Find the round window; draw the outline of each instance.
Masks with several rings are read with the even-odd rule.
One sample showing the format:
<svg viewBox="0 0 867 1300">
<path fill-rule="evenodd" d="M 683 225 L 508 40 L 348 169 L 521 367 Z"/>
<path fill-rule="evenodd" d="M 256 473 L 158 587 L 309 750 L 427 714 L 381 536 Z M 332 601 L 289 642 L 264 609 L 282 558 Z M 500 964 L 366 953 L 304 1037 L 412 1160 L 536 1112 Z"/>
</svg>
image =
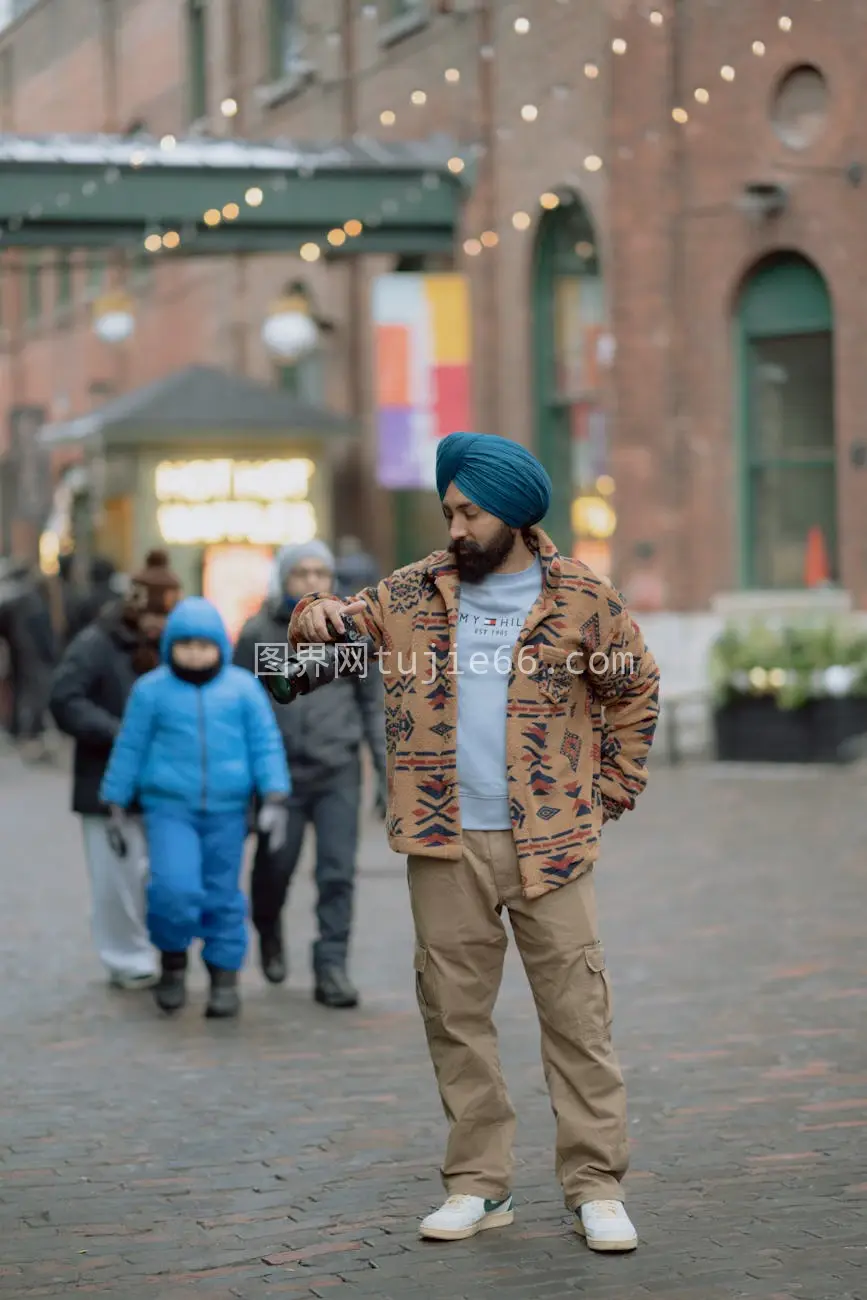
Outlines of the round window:
<svg viewBox="0 0 867 1300">
<path fill-rule="evenodd" d="M 818 68 L 810 65 L 802 65 L 792 69 L 781 78 L 774 92 L 772 107 L 772 124 L 777 135 L 784 144 L 793 149 L 806 149 L 818 138 L 826 122 L 828 94 L 825 78 Z"/>
</svg>

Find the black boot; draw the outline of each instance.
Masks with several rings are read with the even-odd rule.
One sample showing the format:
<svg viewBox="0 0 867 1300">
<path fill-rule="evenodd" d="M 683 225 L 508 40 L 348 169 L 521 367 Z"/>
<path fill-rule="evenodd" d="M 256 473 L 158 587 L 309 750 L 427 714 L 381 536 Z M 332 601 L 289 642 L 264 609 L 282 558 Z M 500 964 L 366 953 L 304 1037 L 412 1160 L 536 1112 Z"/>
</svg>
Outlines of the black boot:
<svg viewBox="0 0 867 1300">
<path fill-rule="evenodd" d="M 185 979 L 187 967 L 187 952 L 162 952 L 161 957 L 161 975 L 153 990 L 156 1003 L 165 1013 L 173 1013 L 182 1009 L 186 1002 L 186 992 Z"/>
<path fill-rule="evenodd" d="M 238 971 L 219 968 L 207 963 L 211 983 L 210 992 L 205 1014 L 207 1018 L 232 1018 L 238 1015 L 240 1008 L 240 999 L 238 989 Z"/>
<path fill-rule="evenodd" d="M 359 1001 L 359 994 L 351 982 L 344 968 L 339 966 L 329 966 L 317 972 L 314 996 L 316 1001 L 330 1008 L 355 1008 Z"/>
<path fill-rule="evenodd" d="M 287 966 L 281 933 L 277 932 L 260 934 L 259 941 L 261 968 L 266 979 L 269 983 L 277 985 L 285 982 L 287 975 Z"/>
</svg>

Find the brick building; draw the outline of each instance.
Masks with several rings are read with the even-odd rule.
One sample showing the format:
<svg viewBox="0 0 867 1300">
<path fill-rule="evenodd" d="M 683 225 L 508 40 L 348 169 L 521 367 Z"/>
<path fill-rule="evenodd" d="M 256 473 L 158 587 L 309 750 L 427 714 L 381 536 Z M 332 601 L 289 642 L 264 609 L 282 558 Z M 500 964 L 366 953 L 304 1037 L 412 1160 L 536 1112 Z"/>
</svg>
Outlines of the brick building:
<svg viewBox="0 0 867 1300">
<path fill-rule="evenodd" d="M 430 493 L 385 493 L 374 486 L 376 430 L 370 309 L 372 281 L 384 271 L 458 268 L 470 277 L 475 423 L 534 445 L 552 471 L 557 494 L 550 525 L 559 543 L 608 568 L 640 608 L 702 613 L 722 591 L 797 587 L 802 581 L 807 538 L 860 608 L 867 604 L 859 412 L 863 405 L 857 351 L 866 264 L 857 251 L 863 125 L 855 115 L 858 41 L 867 20 L 854 0 L 761 0 L 720 3 L 420 0 L 37 0 L 0 35 L 0 124 L 4 131 L 208 132 L 250 138 L 453 137 L 474 179 L 454 260 L 303 261 L 293 254 L 180 262 L 142 256 L 129 266 L 14 254 L 4 264 L 0 385 L 4 406 L 35 404 L 60 419 L 193 361 L 206 361 L 259 379 L 288 382 L 336 409 L 361 415 L 365 427 L 339 513 L 389 564 L 439 542 L 438 505 Z M 331 326 L 318 356 L 288 373 L 270 358 L 259 336 L 269 305 L 284 284 L 298 278 Z M 135 293 L 137 326 L 131 343 L 112 348 L 93 336 L 89 305 L 106 275 L 123 278 Z"/>
</svg>

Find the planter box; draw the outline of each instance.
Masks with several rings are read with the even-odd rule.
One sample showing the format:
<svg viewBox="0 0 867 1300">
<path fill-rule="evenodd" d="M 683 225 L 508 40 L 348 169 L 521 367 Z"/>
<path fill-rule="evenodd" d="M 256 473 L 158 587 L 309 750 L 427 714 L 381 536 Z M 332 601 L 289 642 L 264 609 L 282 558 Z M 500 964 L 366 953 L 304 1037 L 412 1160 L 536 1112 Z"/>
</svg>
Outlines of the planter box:
<svg viewBox="0 0 867 1300">
<path fill-rule="evenodd" d="M 867 734 L 867 699 L 859 697 L 814 700 L 795 710 L 780 710 L 772 697 L 736 697 L 714 713 L 717 758 L 722 761 L 773 763 L 830 763 L 844 760 L 841 746 L 854 737 Z"/>
</svg>

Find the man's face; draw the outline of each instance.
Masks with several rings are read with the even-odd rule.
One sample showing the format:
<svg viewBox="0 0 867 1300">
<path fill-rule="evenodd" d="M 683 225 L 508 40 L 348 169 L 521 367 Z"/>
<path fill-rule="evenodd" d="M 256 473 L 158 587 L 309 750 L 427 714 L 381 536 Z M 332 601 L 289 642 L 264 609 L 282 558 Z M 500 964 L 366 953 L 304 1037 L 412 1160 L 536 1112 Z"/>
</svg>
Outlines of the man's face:
<svg viewBox="0 0 867 1300">
<path fill-rule="evenodd" d="M 285 595 L 296 600 L 312 592 L 319 591 L 330 591 L 333 584 L 333 570 L 320 560 L 310 559 L 299 562 L 288 574 L 285 585 Z"/>
<path fill-rule="evenodd" d="M 162 635 L 166 622 L 166 616 L 147 611 L 139 616 L 138 623 L 140 631 L 145 640 L 152 642 L 158 642 Z"/>
<path fill-rule="evenodd" d="M 478 508 L 451 483 L 443 500 L 443 512 L 449 526 L 450 540 L 449 550 L 454 558 L 460 581 L 467 583 L 478 582 L 499 568 L 509 556 L 515 544 L 517 532 L 495 516 Z"/>
<path fill-rule="evenodd" d="M 172 648 L 172 659 L 181 668 L 194 671 L 206 670 L 212 668 L 220 661 L 220 650 L 216 643 L 207 639 L 195 638 L 176 641 Z"/>
</svg>

